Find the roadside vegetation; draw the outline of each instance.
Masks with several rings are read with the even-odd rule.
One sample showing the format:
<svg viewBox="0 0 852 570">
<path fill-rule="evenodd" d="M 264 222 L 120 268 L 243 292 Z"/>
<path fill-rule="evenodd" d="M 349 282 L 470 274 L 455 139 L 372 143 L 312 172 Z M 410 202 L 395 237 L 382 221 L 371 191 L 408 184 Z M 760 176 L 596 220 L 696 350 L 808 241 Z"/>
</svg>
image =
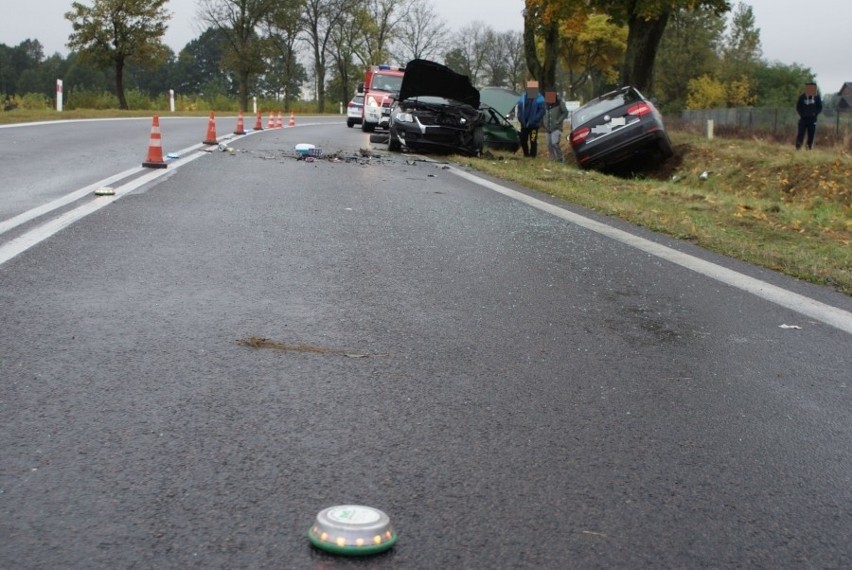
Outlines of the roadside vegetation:
<svg viewBox="0 0 852 570">
<path fill-rule="evenodd" d="M 566 164 L 555 163 L 540 152 L 536 159 L 515 155 L 496 153 L 482 160 L 465 160 L 465 164 L 479 171 L 535 189 L 561 199 L 684 240 L 725 255 L 762 266 L 852 295 L 852 165 L 847 144 L 796 152 L 791 144 L 781 144 L 759 138 L 717 138 L 710 140 L 695 131 L 669 130 L 676 156 L 653 170 L 615 175 L 578 169 L 566 147 Z"/>
</svg>

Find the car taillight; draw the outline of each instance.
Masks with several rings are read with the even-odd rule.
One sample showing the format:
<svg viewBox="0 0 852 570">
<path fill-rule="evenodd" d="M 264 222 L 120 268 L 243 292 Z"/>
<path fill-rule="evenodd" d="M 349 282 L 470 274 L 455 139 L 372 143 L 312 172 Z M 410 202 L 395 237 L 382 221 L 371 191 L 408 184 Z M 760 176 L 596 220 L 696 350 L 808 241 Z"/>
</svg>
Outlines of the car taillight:
<svg viewBox="0 0 852 570">
<path fill-rule="evenodd" d="M 652 113 L 653 107 L 649 104 L 644 102 L 632 106 L 628 108 L 627 113 L 632 116 L 641 116 Z"/>
<path fill-rule="evenodd" d="M 576 145 L 582 143 L 588 136 L 591 132 L 591 129 L 587 128 L 581 128 L 571 134 L 571 144 Z"/>
</svg>

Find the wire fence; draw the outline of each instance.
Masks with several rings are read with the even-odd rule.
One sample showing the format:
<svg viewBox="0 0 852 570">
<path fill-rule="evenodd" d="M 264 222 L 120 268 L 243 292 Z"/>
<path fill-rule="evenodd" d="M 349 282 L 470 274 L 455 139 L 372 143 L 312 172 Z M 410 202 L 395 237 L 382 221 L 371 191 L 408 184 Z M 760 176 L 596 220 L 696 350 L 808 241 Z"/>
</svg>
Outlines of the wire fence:
<svg viewBox="0 0 852 570">
<path fill-rule="evenodd" d="M 706 125 L 708 120 L 712 120 L 715 126 L 731 127 L 775 134 L 782 134 L 796 131 L 798 122 L 798 116 L 794 108 L 757 108 L 744 107 L 740 108 L 705 109 L 701 110 L 687 110 L 683 111 L 680 118 L 682 122 L 699 127 Z M 835 109 L 824 109 L 818 122 L 822 129 L 831 131 L 835 135 L 842 136 L 852 133 L 852 109 L 839 112 Z"/>
</svg>

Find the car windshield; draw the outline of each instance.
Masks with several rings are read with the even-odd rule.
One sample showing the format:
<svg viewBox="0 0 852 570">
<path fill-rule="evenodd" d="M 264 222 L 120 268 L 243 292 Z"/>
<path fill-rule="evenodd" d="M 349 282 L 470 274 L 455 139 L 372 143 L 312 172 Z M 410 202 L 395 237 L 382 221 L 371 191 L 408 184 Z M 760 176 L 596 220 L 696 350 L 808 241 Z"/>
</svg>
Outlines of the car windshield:
<svg viewBox="0 0 852 570">
<path fill-rule="evenodd" d="M 377 73 L 372 77 L 371 89 L 392 92 L 396 92 L 400 91 L 402 81 L 402 77 L 397 75 L 389 75 Z"/>
<path fill-rule="evenodd" d="M 363 104 L 364 98 L 364 96 L 362 95 L 357 95 L 353 98 L 353 102 L 357 105 L 359 105 Z"/>
<path fill-rule="evenodd" d="M 600 116 L 626 104 L 643 99 L 640 93 L 634 89 L 627 89 L 613 92 L 603 96 L 598 100 L 593 101 L 575 111 L 572 116 L 572 124 L 576 125 L 580 125 L 587 122 L 595 117 Z"/>
</svg>

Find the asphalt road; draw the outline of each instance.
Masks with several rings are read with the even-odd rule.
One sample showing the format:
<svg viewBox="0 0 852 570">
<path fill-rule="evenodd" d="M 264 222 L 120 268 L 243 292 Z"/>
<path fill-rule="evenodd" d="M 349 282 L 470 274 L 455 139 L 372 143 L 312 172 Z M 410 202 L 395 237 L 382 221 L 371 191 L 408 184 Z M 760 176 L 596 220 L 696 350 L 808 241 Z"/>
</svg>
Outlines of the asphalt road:
<svg viewBox="0 0 852 570">
<path fill-rule="evenodd" d="M 232 152 L 187 153 L 149 182 L 135 186 L 139 173 L 117 184 L 118 198 L 85 198 L 0 234 L 3 241 L 40 231 L 45 220 L 95 202 L 103 206 L 0 263 L 0 566 L 7 568 L 552 568 L 848 567 L 852 558 L 852 411 L 850 333 L 491 189 L 464 176 L 464 167 L 372 150 L 365 135 L 338 122 L 313 126 L 300 118 L 297 128 L 266 131 L 228 143 Z M 391 552 L 365 559 L 345 560 L 313 550 L 305 535 L 317 512 L 330 505 L 367 504 L 387 512 L 401 538 Z M 842 319 L 852 308 L 850 298 L 723 258 L 512 187 L 524 195 L 829 305 Z M 144 141 L 110 164 L 55 152 L 50 176 L 75 181 L 70 187 L 44 183 L 43 201 L 133 167 L 145 156 Z M 301 141 L 317 144 L 338 160 L 296 161 L 292 147 Z M 115 136 L 79 124 L 76 136 L 117 146 Z M 0 197 L 20 204 L 22 184 L 8 182 Z M 3 180 L 27 179 L 30 168 L 4 168 Z M 32 136 L 49 149 L 51 136 Z"/>
</svg>

